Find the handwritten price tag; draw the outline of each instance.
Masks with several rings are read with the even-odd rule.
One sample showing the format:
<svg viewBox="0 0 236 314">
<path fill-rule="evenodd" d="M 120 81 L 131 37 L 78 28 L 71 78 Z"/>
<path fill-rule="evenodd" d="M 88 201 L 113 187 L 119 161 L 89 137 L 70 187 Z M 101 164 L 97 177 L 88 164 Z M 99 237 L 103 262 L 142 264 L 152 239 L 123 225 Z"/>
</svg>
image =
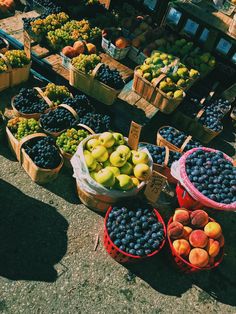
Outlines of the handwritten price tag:
<svg viewBox="0 0 236 314">
<path fill-rule="evenodd" d="M 152 176 L 148 184 L 147 185 L 144 193 L 148 200 L 152 203 L 156 203 L 159 198 L 161 192 L 166 182 L 166 177 L 159 173 L 155 171 L 153 171 Z"/>
<path fill-rule="evenodd" d="M 144 0 L 144 5 L 146 5 L 150 10 L 154 10 L 156 8 L 157 0 Z"/>
<path fill-rule="evenodd" d="M 142 127 L 138 124 L 136 122 L 132 121 L 129 133 L 128 144 L 133 150 L 137 150 L 140 136 Z"/>
<path fill-rule="evenodd" d="M 227 55 L 232 46 L 232 44 L 228 41 L 222 38 L 221 38 L 216 48 L 217 51 L 225 55 Z"/>
<path fill-rule="evenodd" d="M 24 50 L 26 54 L 27 58 L 31 59 L 31 39 L 27 31 L 24 31 Z"/>
<path fill-rule="evenodd" d="M 190 19 L 188 19 L 185 25 L 184 30 L 187 33 L 193 35 L 195 35 L 199 26 L 199 24 L 195 22 Z"/>
<path fill-rule="evenodd" d="M 167 18 L 167 21 L 172 24 L 177 25 L 178 25 L 179 22 L 182 15 L 182 13 L 173 8 L 172 7 L 169 11 Z"/>
</svg>

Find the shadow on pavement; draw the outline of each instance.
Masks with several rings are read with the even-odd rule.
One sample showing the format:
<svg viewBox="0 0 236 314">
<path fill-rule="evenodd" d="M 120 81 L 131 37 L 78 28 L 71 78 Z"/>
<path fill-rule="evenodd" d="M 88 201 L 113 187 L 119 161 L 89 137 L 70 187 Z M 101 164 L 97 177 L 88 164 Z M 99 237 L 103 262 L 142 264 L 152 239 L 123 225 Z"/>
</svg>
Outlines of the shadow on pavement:
<svg viewBox="0 0 236 314">
<path fill-rule="evenodd" d="M 215 299 L 222 303 L 234 306 L 236 305 L 236 301 L 235 297 L 236 293 L 236 250 L 235 245 L 236 231 L 235 227 L 236 219 L 234 212 L 216 212 L 212 211 L 208 214 L 221 224 L 224 233 L 226 245 L 225 246 L 225 256 L 223 262 L 217 269 L 210 271 L 205 271 L 188 275 L 180 272 L 174 264 L 168 247 L 168 243 L 166 243 L 165 247 L 161 252 L 151 259 L 135 264 L 124 265 L 129 271 L 129 273 L 141 278 L 146 282 L 154 289 L 162 294 L 171 295 L 179 297 L 190 288 L 195 285 L 204 291 L 197 290 L 199 302 L 213 302 Z"/>
<path fill-rule="evenodd" d="M 55 208 L 23 194 L 22 192 L 3 180 L 0 180 L 0 237 L 1 241 L 0 250 L 0 276 L 13 280 L 29 280 L 51 282 L 55 281 L 58 276 L 57 272 L 54 268 L 54 265 L 59 262 L 65 254 L 67 249 L 67 235 L 68 223 L 66 219 L 57 212 Z"/>
</svg>

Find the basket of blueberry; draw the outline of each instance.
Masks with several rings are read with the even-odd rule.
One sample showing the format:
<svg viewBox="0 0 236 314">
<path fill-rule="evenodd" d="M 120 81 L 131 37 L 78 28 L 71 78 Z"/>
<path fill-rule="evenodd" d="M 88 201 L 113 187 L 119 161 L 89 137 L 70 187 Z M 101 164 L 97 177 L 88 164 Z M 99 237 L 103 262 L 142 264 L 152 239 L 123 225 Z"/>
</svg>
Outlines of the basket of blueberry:
<svg viewBox="0 0 236 314">
<path fill-rule="evenodd" d="M 120 263 L 135 262 L 154 256 L 163 248 L 166 238 L 166 228 L 163 219 L 157 210 L 149 207 L 148 205 L 137 206 L 134 204 L 126 207 L 121 206 L 119 207 L 115 206 L 109 208 L 106 214 L 104 228 L 104 245 L 106 250 L 110 256 Z"/>
<path fill-rule="evenodd" d="M 157 145 L 160 146 L 166 146 L 172 151 L 178 152 L 181 153 L 197 147 L 201 147 L 201 144 L 193 140 L 191 136 L 187 136 L 185 133 L 180 131 L 173 127 L 169 126 L 163 126 L 158 130 L 157 135 Z"/>
<path fill-rule="evenodd" d="M 177 180 L 171 175 L 170 169 L 173 162 L 179 160 L 182 155 L 182 154 L 178 152 L 170 151 L 168 147 L 166 146 L 157 146 L 153 144 L 141 142 L 139 146 L 147 148 L 153 160 L 153 168 L 156 172 L 157 171 L 166 177 L 169 183 L 177 184 Z"/>
<path fill-rule="evenodd" d="M 39 184 L 45 184 L 50 182 L 56 179 L 63 165 L 63 159 L 55 145 L 53 138 L 49 137 L 43 133 L 37 133 L 28 136 L 22 139 L 19 144 L 18 151 L 18 159 L 26 172 L 30 177 L 33 181 Z"/>
<path fill-rule="evenodd" d="M 233 160 L 225 154 L 219 151 L 204 147 L 204 148 L 193 149 L 184 154 L 180 159 L 172 165 L 171 172 L 174 177 L 178 180 L 181 185 L 176 189 L 178 200 L 181 206 L 191 206 L 192 209 L 205 206 L 211 208 L 222 210 L 236 210 L 236 168 L 233 163 Z"/>
</svg>

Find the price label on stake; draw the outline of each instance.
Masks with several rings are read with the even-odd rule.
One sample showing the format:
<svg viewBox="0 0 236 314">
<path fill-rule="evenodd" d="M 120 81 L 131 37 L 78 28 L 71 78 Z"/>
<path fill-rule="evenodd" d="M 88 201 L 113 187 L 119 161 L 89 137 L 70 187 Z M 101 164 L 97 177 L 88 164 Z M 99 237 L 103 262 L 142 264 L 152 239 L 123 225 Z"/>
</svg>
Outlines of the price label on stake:
<svg viewBox="0 0 236 314">
<path fill-rule="evenodd" d="M 24 50 L 26 54 L 27 58 L 31 59 L 31 39 L 27 31 L 24 31 Z"/>
<path fill-rule="evenodd" d="M 156 203 L 159 198 L 159 196 L 166 182 L 166 177 L 156 171 L 153 171 L 152 173 L 152 177 L 151 177 L 149 182 L 147 185 L 144 193 L 148 200 L 152 203 Z"/>
<path fill-rule="evenodd" d="M 140 136 L 142 127 L 138 124 L 136 122 L 132 121 L 130 128 L 128 141 L 128 145 L 134 150 L 137 150 Z"/>
<path fill-rule="evenodd" d="M 199 24 L 195 22 L 190 19 L 188 19 L 184 28 L 184 31 L 189 34 L 194 35 L 195 35 L 199 26 Z"/>
</svg>

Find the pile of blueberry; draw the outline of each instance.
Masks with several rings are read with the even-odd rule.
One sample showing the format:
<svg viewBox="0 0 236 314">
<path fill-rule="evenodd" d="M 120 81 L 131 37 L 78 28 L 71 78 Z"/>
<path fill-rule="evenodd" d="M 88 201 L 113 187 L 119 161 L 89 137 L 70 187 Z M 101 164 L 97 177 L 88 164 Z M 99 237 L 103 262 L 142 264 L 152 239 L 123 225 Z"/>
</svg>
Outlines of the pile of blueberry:
<svg viewBox="0 0 236 314">
<path fill-rule="evenodd" d="M 92 113 L 90 112 L 86 114 L 86 115 L 79 119 L 79 123 L 86 125 L 92 129 L 95 133 L 101 133 L 107 131 L 111 129 L 111 120 L 110 116 L 96 113 Z"/>
<path fill-rule="evenodd" d="M 223 125 L 221 121 L 218 117 L 218 113 L 216 112 L 207 112 L 205 111 L 203 115 L 200 117 L 199 122 L 204 126 L 211 130 L 215 131 L 216 132 L 222 131 L 223 127 Z"/>
<path fill-rule="evenodd" d="M 160 130 L 160 135 L 169 142 L 176 146 L 176 147 L 180 148 L 184 142 L 186 140 L 187 136 L 185 133 L 178 130 L 172 127 L 168 127 L 170 126 L 166 127 L 165 127 Z M 200 143 L 193 140 L 190 140 L 184 149 L 185 152 L 193 148 L 201 147 L 201 145 Z"/>
<path fill-rule="evenodd" d="M 219 99 L 214 100 L 208 105 L 207 106 L 205 110 L 206 113 L 210 113 L 210 112 L 218 114 L 218 118 L 221 119 L 223 118 L 225 114 L 229 112 L 231 108 L 230 102 L 228 100 L 222 99 L 221 98 Z"/>
<path fill-rule="evenodd" d="M 125 84 L 118 70 L 116 69 L 110 69 L 108 65 L 103 64 L 99 69 L 96 75 L 96 78 L 103 83 L 113 88 L 118 90 L 123 88 Z"/>
<path fill-rule="evenodd" d="M 89 99 L 84 95 L 77 95 L 73 98 L 67 98 L 62 102 L 72 107 L 77 113 L 79 117 L 83 117 L 85 114 L 89 113 L 93 113 L 95 112 L 95 108 L 91 105 Z"/>
<path fill-rule="evenodd" d="M 236 201 L 236 169 L 231 162 L 225 159 L 222 152 L 208 152 L 200 149 L 191 154 L 186 160 L 186 171 L 189 179 L 193 184 L 202 194 L 210 199 L 219 203 L 230 204 Z"/>
<path fill-rule="evenodd" d="M 71 112 L 64 108 L 59 107 L 58 109 L 52 110 L 45 114 L 41 115 L 40 120 L 40 122 L 44 130 L 51 132 L 59 132 L 65 129 L 71 128 L 72 127 L 76 124 L 76 120 L 72 114 L 71 113 Z"/>
<path fill-rule="evenodd" d="M 151 144 L 147 144 L 145 147 L 147 148 L 152 157 L 154 163 L 156 163 L 163 166 L 165 158 L 166 154 L 166 150 L 165 147 L 162 147 Z M 168 165 L 166 165 L 170 168 L 173 162 L 179 160 L 181 156 L 181 154 L 177 152 L 169 151 L 169 156 Z"/>
<path fill-rule="evenodd" d="M 162 243 L 165 237 L 164 231 L 163 224 L 159 222 L 157 218 L 152 209 L 145 207 L 144 208 L 136 207 L 138 208 L 129 209 L 126 207 L 114 207 L 110 213 L 107 220 L 106 226 L 110 237 L 113 242 L 118 248 L 124 252 L 128 253 L 135 256 L 145 256 L 150 254 L 158 249 Z"/>
<path fill-rule="evenodd" d="M 52 138 L 48 137 L 43 137 L 45 138 L 39 138 L 33 139 L 25 143 L 23 146 L 26 152 L 37 166 L 44 169 L 54 169 L 60 164 L 61 160 L 61 158 L 57 148 L 56 149 L 54 141 Z"/>
<path fill-rule="evenodd" d="M 38 95 L 37 91 L 33 89 L 22 88 L 19 93 L 15 96 L 14 101 L 14 105 L 17 110 L 22 113 L 26 114 L 41 113 L 45 112 L 45 111 L 48 107 L 47 103 L 41 98 Z"/>
</svg>

